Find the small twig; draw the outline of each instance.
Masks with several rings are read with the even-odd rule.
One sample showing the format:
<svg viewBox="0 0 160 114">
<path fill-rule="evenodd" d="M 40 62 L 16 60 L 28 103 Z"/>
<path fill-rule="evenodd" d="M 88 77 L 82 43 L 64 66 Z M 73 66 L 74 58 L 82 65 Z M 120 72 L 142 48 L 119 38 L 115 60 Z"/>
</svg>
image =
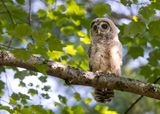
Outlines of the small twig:
<svg viewBox="0 0 160 114">
<path fill-rule="evenodd" d="M 11 43 L 12 45 L 13 38 L 11 38 L 8 43 L 8 44 L 7 48 L 8 46 L 7 50 L 9 50 L 11 47 Z"/>
<path fill-rule="evenodd" d="M 125 112 L 124 114 L 128 114 L 128 113 L 140 100 L 145 96 L 142 95 L 136 99 Z M 155 84 L 160 80 L 160 77 L 158 78 L 154 81 L 154 85 Z"/>
<path fill-rule="evenodd" d="M 5 0 L 1 0 L 2 3 L 8 14 L 13 25 L 15 25 L 16 24 L 13 18 L 11 13 L 7 7 L 4 1 Z M 9 41 L 8 46 L 7 50 L 8 49 L 9 49 L 12 43 L 13 39 L 12 37 Z"/>
<path fill-rule="evenodd" d="M 13 108 L 14 108 L 14 106 L 8 102 L 4 100 L 1 98 L 0 97 L 0 102 L 3 102 L 7 104 Z"/>
<path fill-rule="evenodd" d="M 29 0 L 29 25 L 31 25 L 32 17 L 32 2 L 33 1 Z"/>
<path fill-rule="evenodd" d="M 0 42 L 0 47 L 3 47 L 7 49 L 8 51 L 9 48 L 12 49 L 16 49 L 16 48 L 9 46 L 11 47 L 6 46 L 8 45 L 2 44 Z"/>
<path fill-rule="evenodd" d="M 129 111 L 141 100 L 144 96 L 141 95 L 141 96 L 136 99 L 125 112 L 124 114 L 128 114 Z"/>
<path fill-rule="evenodd" d="M 7 7 L 4 1 L 5 0 L 1 0 L 2 3 L 8 14 L 12 23 L 15 25 L 16 24 L 13 18 L 11 13 Z"/>
<path fill-rule="evenodd" d="M 32 0 L 29 0 L 29 14 L 28 21 L 30 26 L 32 27 Z M 34 42 L 34 40 L 32 36 L 32 34 L 30 37 L 34 45 L 35 40 Z"/>
</svg>

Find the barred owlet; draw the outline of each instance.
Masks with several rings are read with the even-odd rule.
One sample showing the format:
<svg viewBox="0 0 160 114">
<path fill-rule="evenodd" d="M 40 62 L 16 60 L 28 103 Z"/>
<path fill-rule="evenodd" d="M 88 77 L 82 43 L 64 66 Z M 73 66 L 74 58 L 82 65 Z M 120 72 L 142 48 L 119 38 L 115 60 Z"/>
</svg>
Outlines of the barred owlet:
<svg viewBox="0 0 160 114">
<path fill-rule="evenodd" d="M 90 71 L 95 72 L 99 74 L 113 74 L 116 76 L 120 76 L 121 74 L 122 56 L 122 46 L 118 38 L 118 29 L 115 25 L 110 19 L 106 18 L 97 18 L 93 20 L 91 24 L 90 36 L 92 40 L 88 53 L 89 53 L 89 63 Z M 100 88 L 95 88 L 94 96 L 96 101 L 99 102 L 104 103 L 108 101 L 111 101 L 111 99 L 114 95 L 114 94 L 113 90 L 105 88 L 99 89 Z"/>
</svg>

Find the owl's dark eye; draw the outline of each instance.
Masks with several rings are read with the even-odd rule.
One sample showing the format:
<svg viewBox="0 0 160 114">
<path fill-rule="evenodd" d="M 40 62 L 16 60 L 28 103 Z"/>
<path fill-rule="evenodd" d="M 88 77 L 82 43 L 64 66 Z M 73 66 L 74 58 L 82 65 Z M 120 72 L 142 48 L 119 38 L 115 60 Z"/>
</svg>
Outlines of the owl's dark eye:
<svg viewBox="0 0 160 114">
<path fill-rule="evenodd" d="M 107 24 L 102 24 L 101 26 L 103 29 L 107 29 L 108 27 L 108 25 Z"/>
<path fill-rule="evenodd" d="M 93 27 L 94 30 L 97 30 L 97 26 L 95 24 Z"/>
<path fill-rule="evenodd" d="M 92 22 L 91 25 L 92 28 L 93 26 L 95 23 L 96 22 Z"/>
</svg>

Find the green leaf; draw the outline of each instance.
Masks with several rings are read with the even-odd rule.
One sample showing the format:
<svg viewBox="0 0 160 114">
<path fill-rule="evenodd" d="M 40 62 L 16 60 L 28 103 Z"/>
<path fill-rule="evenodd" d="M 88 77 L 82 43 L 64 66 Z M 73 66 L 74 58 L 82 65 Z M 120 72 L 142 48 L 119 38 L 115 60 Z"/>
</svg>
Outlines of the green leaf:
<svg viewBox="0 0 160 114">
<path fill-rule="evenodd" d="M 38 91 L 34 89 L 30 89 L 29 88 L 28 93 L 33 96 L 39 93 L 38 92 Z"/>
<path fill-rule="evenodd" d="M 121 3 L 125 5 L 131 5 L 132 2 L 129 0 L 120 0 Z"/>
<path fill-rule="evenodd" d="M 27 95 L 22 93 L 19 93 L 19 95 L 21 99 L 21 103 L 23 104 L 27 104 L 27 100 L 31 98 Z"/>
<path fill-rule="evenodd" d="M 47 82 L 47 76 L 40 76 L 39 79 L 41 82 Z"/>
<path fill-rule="evenodd" d="M 62 107 L 62 104 L 58 103 L 59 102 L 54 102 L 54 105 L 60 107 Z"/>
<path fill-rule="evenodd" d="M 27 24 L 17 24 L 14 30 L 14 36 L 19 37 L 17 38 L 21 38 L 25 36 L 30 36 L 31 35 L 31 31 L 32 31 L 30 26 Z"/>
<path fill-rule="evenodd" d="M 50 11 L 47 13 L 47 17 L 52 20 L 57 20 L 58 18 L 59 17 L 55 15 L 54 12 Z"/>
<path fill-rule="evenodd" d="M 108 107 L 106 106 L 96 105 L 95 108 L 95 110 L 99 112 L 101 114 L 119 114 L 115 111 L 110 111 Z"/>
<path fill-rule="evenodd" d="M 67 106 L 63 108 L 65 109 L 62 110 L 62 114 L 74 114 L 74 113 L 71 107 Z"/>
<path fill-rule="evenodd" d="M 63 95 L 58 95 L 58 97 L 60 101 L 61 102 L 65 104 L 67 103 L 67 101 L 66 97 L 62 96 Z"/>
<path fill-rule="evenodd" d="M 150 22 L 149 27 L 149 31 L 152 36 L 156 36 L 160 37 L 160 31 L 159 33 L 160 27 L 160 20 L 156 20 L 158 21 L 154 21 Z"/>
<path fill-rule="evenodd" d="M 52 50 L 57 51 L 62 51 L 62 49 L 63 45 L 59 39 L 52 37 L 50 39 L 49 37 L 48 43 L 50 51 L 54 51 Z"/>
<path fill-rule="evenodd" d="M 11 94 L 13 95 L 11 95 L 9 103 L 15 105 L 17 105 L 17 101 L 21 99 L 20 98 L 19 94 L 13 93 Z"/>
<path fill-rule="evenodd" d="M 47 73 L 48 68 L 46 64 L 37 64 L 33 65 L 35 66 L 37 70 L 44 74 L 48 74 Z"/>
<path fill-rule="evenodd" d="M 25 107 L 21 109 L 21 114 L 30 114 L 34 113 L 31 107 Z"/>
<path fill-rule="evenodd" d="M 21 114 L 54 114 L 54 112 L 50 110 L 46 109 L 45 109 L 40 105 L 32 105 L 30 106 L 26 106 L 20 110 L 20 113 Z M 18 114 L 19 114 L 19 113 L 15 113 Z"/>
<path fill-rule="evenodd" d="M 48 91 L 52 88 L 49 86 L 45 86 L 42 88 L 43 89 L 41 90 Z"/>
<path fill-rule="evenodd" d="M 82 8 L 73 0 L 68 0 L 67 3 L 67 9 L 66 14 L 69 15 L 83 16 L 86 14 L 86 11 Z"/>
<path fill-rule="evenodd" d="M 143 48 L 139 47 L 138 47 L 132 46 L 134 47 L 130 47 L 128 52 L 129 56 L 130 54 L 134 59 L 140 56 L 143 56 L 144 52 Z"/>
<path fill-rule="evenodd" d="M 160 6 L 159 8 L 160 4 L 160 2 L 158 0 L 156 1 L 158 2 L 154 2 L 149 6 L 153 9 L 155 9 L 160 10 Z M 157 0 L 155 0 L 153 0 L 155 1 Z"/>
<path fill-rule="evenodd" d="M 0 110 L 4 110 L 10 113 L 11 114 L 13 114 L 13 110 L 8 106 L 0 106 Z"/>
<path fill-rule="evenodd" d="M 12 98 L 11 97 L 9 103 L 13 105 L 17 105 L 17 100 L 16 100 Z"/>
<path fill-rule="evenodd" d="M 99 16 L 103 16 L 105 14 L 110 14 L 111 12 L 111 8 L 109 4 L 102 3 L 98 3 L 94 5 L 93 8 L 93 13 Z"/>
<path fill-rule="evenodd" d="M 39 10 L 38 10 L 37 14 L 39 18 L 44 17 L 47 15 L 45 10 L 41 9 Z"/>
<path fill-rule="evenodd" d="M 15 75 L 14 74 L 14 78 L 19 78 L 17 79 L 23 80 L 26 76 L 30 76 L 30 74 L 27 70 L 23 70 L 21 71 L 17 71 Z"/>
<path fill-rule="evenodd" d="M 57 11 L 64 12 L 66 9 L 64 5 L 59 5 L 57 9 Z"/>
<path fill-rule="evenodd" d="M 37 45 L 40 47 L 42 46 L 43 47 L 46 42 L 46 41 L 48 38 L 47 34 L 42 31 L 34 31 L 32 34 L 32 35 L 35 40 Z"/>
<path fill-rule="evenodd" d="M 142 66 L 140 69 L 140 74 L 141 74 L 147 78 L 147 77 L 151 76 L 152 72 L 151 66 L 149 65 L 144 65 L 146 66 Z"/>
<path fill-rule="evenodd" d="M 74 106 L 73 105 L 72 109 L 74 113 L 75 114 L 85 114 L 85 112 L 82 106 L 78 105 Z"/>
<path fill-rule="evenodd" d="M 43 93 L 41 94 L 43 98 L 48 99 L 50 98 L 49 94 L 45 93 L 47 94 Z"/>
<path fill-rule="evenodd" d="M 146 19 L 148 19 L 155 14 L 155 10 L 150 8 L 151 7 L 141 7 L 139 11 L 140 14 Z"/>
<path fill-rule="evenodd" d="M 75 50 L 73 45 L 67 45 L 65 48 L 66 53 L 72 55 L 76 55 L 77 51 L 78 50 Z"/>
<path fill-rule="evenodd" d="M 149 63 L 150 64 L 154 66 L 158 65 L 160 63 L 158 62 L 160 59 L 160 50 L 158 49 L 157 49 L 153 50 L 153 51 L 149 53 L 149 59 L 148 57 Z"/>
<path fill-rule="evenodd" d="M 19 94 L 13 93 L 12 92 L 11 98 L 17 101 L 21 99 L 20 98 Z"/>
<path fill-rule="evenodd" d="M 20 59 L 25 60 L 25 61 L 29 59 L 32 54 L 28 51 L 24 49 L 15 49 L 11 51 L 14 55 L 16 57 Z"/>
<path fill-rule="evenodd" d="M 142 34 L 145 32 L 146 28 L 145 24 L 142 22 L 131 22 L 130 24 L 125 26 L 124 31 L 124 35 L 127 36 L 131 36 L 129 37 L 134 36 L 141 33 Z"/>
<path fill-rule="evenodd" d="M 18 86 L 21 87 L 26 87 L 26 84 L 22 81 L 21 80 Z"/>
<path fill-rule="evenodd" d="M 82 55 L 80 56 L 84 56 L 85 52 L 84 47 L 83 49 L 82 45 L 78 45 L 80 46 L 77 46 L 76 51 L 77 49 L 77 54 Z"/>
<path fill-rule="evenodd" d="M 85 104 L 88 104 L 92 102 L 92 99 L 90 98 L 85 98 L 84 101 Z"/>
<path fill-rule="evenodd" d="M 48 49 L 46 47 L 38 46 L 39 47 L 34 47 L 36 48 L 31 50 L 32 52 L 32 53 L 36 54 L 40 54 L 44 56 L 42 57 L 47 57 L 47 53 Z"/>
<path fill-rule="evenodd" d="M 47 0 L 47 2 L 49 5 L 53 5 L 56 1 L 57 0 Z"/>
<path fill-rule="evenodd" d="M 153 47 L 160 47 L 160 38 L 153 38 L 150 42 Z"/>
<path fill-rule="evenodd" d="M 90 38 L 87 36 L 83 37 L 85 38 L 80 38 L 80 41 L 84 43 L 85 44 L 90 44 L 91 42 Z"/>
<path fill-rule="evenodd" d="M 3 91 L 5 84 L 1 79 L 0 82 L 0 95 L 4 94 L 3 93 Z"/>
<path fill-rule="evenodd" d="M 81 98 L 80 94 L 76 92 L 77 93 L 73 93 L 75 94 L 73 95 L 76 100 L 79 101 L 81 100 Z"/>
<path fill-rule="evenodd" d="M 86 71 L 90 69 L 89 68 L 88 65 L 89 67 L 89 63 L 86 56 L 83 61 L 82 59 L 81 61 L 80 68 Z"/>
<path fill-rule="evenodd" d="M 53 60 L 59 60 L 60 58 L 64 53 L 65 52 L 59 51 L 51 51 L 53 52 L 49 51 L 48 54 L 49 58 L 51 58 Z"/>
<path fill-rule="evenodd" d="M 61 30 L 62 33 L 63 31 L 64 35 L 69 35 L 67 36 L 72 35 L 73 35 L 75 30 L 76 29 L 72 26 L 65 26 L 67 27 L 62 27 Z"/>
<path fill-rule="evenodd" d="M 22 5 L 25 3 L 25 0 L 16 0 L 16 2 Z"/>
<path fill-rule="evenodd" d="M 19 95 L 21 99 L 29 99 L 31 98 L 27 95 L 19 92 Z"/>
</svg>

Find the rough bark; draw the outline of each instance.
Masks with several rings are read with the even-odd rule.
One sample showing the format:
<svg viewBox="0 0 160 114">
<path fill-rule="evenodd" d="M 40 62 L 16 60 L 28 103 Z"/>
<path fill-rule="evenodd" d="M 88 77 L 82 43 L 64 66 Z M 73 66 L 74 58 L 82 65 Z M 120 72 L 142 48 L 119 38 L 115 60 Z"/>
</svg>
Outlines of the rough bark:
<svg viewBox="0 0 160 114">
<path fill-rule="evenodd" d="M 71 84 L 76 85 L 81 85 L 94 87 L 99 88 L 109 88 L 117 90 L 129 92 L 137 94 L 142 95 L 160 100 L 160 86 L 155 84 L 152 84 L 136 80 L 128 78 L 122 77 L 116 77 L 112 75 L 107 75 L 99 76 L 92 72 L 80 70 L 58 62 L 49 61 L 45 61 L 45 60 L 39 57 L 30 57 L 32 58 L 27 61 L 24 61 L 17 58 L 12 54 L 6 51 L 0 51 L 0 66 L 9 66 L 25 68 L 29 70 L 35 71 L 39 72 L 38 71 L 35 66 L 36 65 L 43 64 L 47 66 L 47 74 L 51 76 L 56 77 L 63 79 L 67 81 Z"/>
</svg>

